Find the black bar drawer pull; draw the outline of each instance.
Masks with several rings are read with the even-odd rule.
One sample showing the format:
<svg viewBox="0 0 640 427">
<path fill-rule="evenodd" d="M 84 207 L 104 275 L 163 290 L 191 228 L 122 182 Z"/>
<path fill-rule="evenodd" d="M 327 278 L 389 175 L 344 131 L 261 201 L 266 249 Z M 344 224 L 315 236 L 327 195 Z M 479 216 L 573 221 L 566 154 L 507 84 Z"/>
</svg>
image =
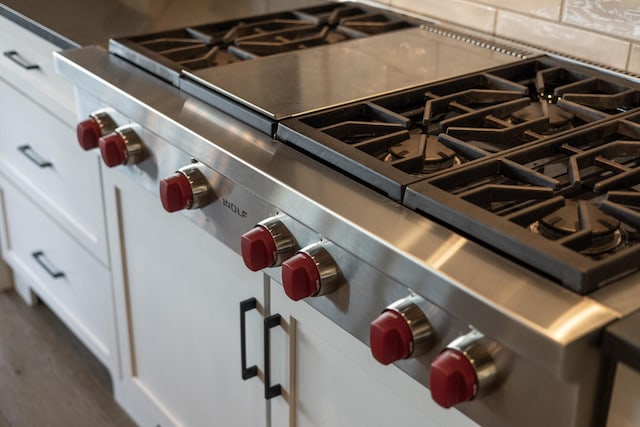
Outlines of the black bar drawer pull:
<svg viewBox="0 0 640 427">
<path fill-rule="evenodd" d="M 2 54 L 23 68 L 29 70 L 40 69 L 39 65 L 28 62 L 22 58 L 18 52 L 14 50 L 9 50 L 11 51 L 6 51 Z"/>
<path fill-rule="evenodd" d="M 246 313 L 257 308 L 257 301 L 254 297 L 240 302 L 240 322 L 241 344 L 241 357 L 242 379 L 246 380 L 258 375 L 258 370 L 256 365 L 247 368 L 246 341 Z"/>
<path fill-rule="evenodd" d="M 30 145 L 23 145 L 18 147 L 18 150 L 34 163 L 41 168 L 53 167 L 52 163 L 43 159 L 33 149 Z"/>
<path fill-rule="evenodd" d="M 47 262 L 45 255 L 43 251 L 37 251 L 32 253 L 33 257 L 38 263 L 52 278 L 57 279 L 65 277 L 65 273 L 56 269 L 55 267 L 51 266 L 49 262 Z"/>
<path fill-rule="evenodd" d="M 265 399 L 269 399 L 281 395 L 281 385 L 278 384 L 271 386 L 271 368 L 270 370 L 271 349 L 270 330 L 281 325 L 281 314 L 275 314 L 264 319 L 264 369 Z"/>
</svg>

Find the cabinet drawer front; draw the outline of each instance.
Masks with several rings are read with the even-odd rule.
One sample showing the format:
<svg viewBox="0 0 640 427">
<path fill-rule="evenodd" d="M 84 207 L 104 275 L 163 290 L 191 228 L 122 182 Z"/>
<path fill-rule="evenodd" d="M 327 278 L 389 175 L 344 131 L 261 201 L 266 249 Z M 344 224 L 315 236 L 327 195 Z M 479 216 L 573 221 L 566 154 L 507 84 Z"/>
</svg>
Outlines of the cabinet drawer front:
<svg viewBox="0 0 640 427">
<path fill-rule="evenodd" d="M 81 247 L 75 241 L 8 181 L 0 179 L 2 194 L 4 221 L 6 227 L 4 238 L 5 257 L 16 273 L 27 280 L 37 294 L 67 325 L 103 363 L 109 366 L 113 347 L 114 320 L 109 271 Z"/>
<path fill-rule="evenodd" d="M 75 121 L 75 112 L 73 90 L 72 85 L 57 75 L 53 67 L 52 52 L 60 49 L 56 46 L 14 23 L 5 18 L 0 16 L 0 70 L 0 76 L 11 76 L 11 81 L 15 86 L 49 110 L 71 124 Z"/>
<path fill-rule="evenodd" d="M 55 218 L 65 228 L 84 245 L 92 251 L 103 263 L 107 264 L 106 233 L 103 214 L 103 199 L 101 194 L 99 157 L 93 155 L 89 155 L 77 147 L 74 130 L 22 95 L 0 79 L 0 165 L 3 173 Z"/>
</svg>

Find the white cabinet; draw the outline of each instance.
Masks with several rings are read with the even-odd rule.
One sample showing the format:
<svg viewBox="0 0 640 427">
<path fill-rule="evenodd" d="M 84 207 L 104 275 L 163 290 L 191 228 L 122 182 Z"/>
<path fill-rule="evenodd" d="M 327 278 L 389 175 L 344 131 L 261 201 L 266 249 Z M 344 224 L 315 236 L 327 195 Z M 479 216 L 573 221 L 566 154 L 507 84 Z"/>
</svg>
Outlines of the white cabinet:
<svg viewBox="0 0 640 427">
<path fill-rule="evenodd" d="M 0 66 L 0 76 L 5 77 L 26 96 L 30 98 L 58 117 L 65 122 L 72 124 L 75 120 L 75 109 L 72 85 L 56 74 L 52 60 L 52 52 L 59 49 L 54 45 L 4 17 L 0 16 Z"/>
<path fill-rule="evenodd" d="M 273 383 L 281 382 L 285 393 L 271 400 L 273 426 L 306 427 L 351 427 L 355 426 L 384 427 L 399 425 L 429 427 L 456 427 L 477 425 L 457 411 L 442 409 L 433 402 L 427 389 L 394 366 L 384 366 L 375 361 L 370 353 L 370 349 L 307 304 L 288 300 L 280 284 L 272 281 L 270 311 L 281 315 L 282 325 L 279 331 L 273 330 L 273 342 L 271 348 Z"/>
<path fill-rule="evenodd" d="M 0 176 L 1 212 L 3 220 L 0 225 L 3 238 L 2 252 L 13 269 L 17 283 L 33 290 L 68 326 L 98 358 L 102 363 L 109 367 L 114 367 L 117 361 L 115 350 L 115 334 L 112 307 L 112 294 L 109 271 L 105 268 L 47 216 L 13 184 Z"/>
<path fill-rule="evenodd" d="M 100 181 L 99 157 L 85 154 L 77 144 L 75 132 L 71 127 L 20 93 L 12 86 L 0 79 L 0 169 L 5 176 L 12 181 L 51 216 L 74 238 L 96 256 L 104 266 L 108 264 L 106 237 Z"/>
<path fill-rule="evenodd" d="M 114 381 L 116 398 L 141 426 L 210 426 L 241 427 L 266 425 L 266 402 L 263 395 L 262 372 L 262 321 L 264 286 L 262 275 L 249 272 L 244 266 L 240 257 L 178 213 L 165 213 L 158 197 L 144 189 L 118 170 L 104 170 L 104 180 L 108 226 L 110 233 L 113 278 L 116 291 L 116 308 L 122 371 Z M 241 377 L 240 302 L 254 296 L 257 301 L 257 309 L 246 313 L 247 364 L 259 366 L 259 376 L 243 381 Z"/>
<path fill-rule="evenodd" d="M 14 285 L 19 294 L 31 305 L 38 300 L 44 301 L 106 366 L 113 374 L 117 366 L 113 295 L 110 276 L 99 159 L 95 155 L 88 156 L 77 147 L 75 131 L 74 94 L 72 85 L 56 75 L 53 69 L 52 53 L 57 47 L 5 18 L 0 16 L 0 134 L 0 184 L 3 194 L 0 212 L 2 255 L 14 272 Z"/>
<path fill-rule="evenodd" d="M 170 215 L 164 211 L 157 196 L 140 186 L 119 170 L 105 170 L 103 174 L 114 286 L 122 370 L 114 381 L 117 400 L 141 426 L 319 427 L 386 426 L 401 423 L 424 426 L 455 427 L 476 425 L 455 410 L 444 410 L 433 403 L 427 389 L 394 366 L 382 366 L 371 357 L 369 348 L 305 303 L 290 301 L 279 283 L 247 270 L 239 256 L 178 212 Z M 257 309 L 246 312 L 246 364 L 257 366 L 258 376 L 242 380 L 240 302 L 256 298 Z M 270 386 L 281 386 L 281 394 L 265 400 L 265 382 Z M 281 317 L 269 330 L 265 324 L 276 315 Z"/>
</svg>

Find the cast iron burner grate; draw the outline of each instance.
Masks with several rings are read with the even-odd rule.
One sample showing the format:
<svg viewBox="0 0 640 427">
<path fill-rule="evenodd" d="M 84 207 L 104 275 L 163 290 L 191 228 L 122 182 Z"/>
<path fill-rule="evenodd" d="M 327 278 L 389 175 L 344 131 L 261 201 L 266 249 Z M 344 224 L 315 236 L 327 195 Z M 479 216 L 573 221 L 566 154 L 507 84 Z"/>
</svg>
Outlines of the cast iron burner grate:
<svg viewBox="0 0 640 427">
<path fill-rule="evenodd" d="M 640 92 L 626 81 L 602 74 L 590 69 L 547 57 L 542 57 L 480 73 L 424 86 L 369 100 L 285 121 L 279 127 L 277 137 L 319 157 L 326 162 L 365 182 L 399 201 L 404 186 L 434 174 L 456 168 L 469 162 L 506 152 L 584 127 L 600 120 L 610 119 L 640 106 Z"/>
<path fill-rule="evenodd" d="M 409 187 L 404 201 L 405 205 L 453 226 L 465 234 L 555 278 L 568 288 L 581 293 L 586 293 L 640 268 L 640 114 L 636 113 L 523 147 L 429 179 Z"/>
<path fill-rule="evenodd" d="M 368 6 L 345 2 L 341 3 L 331 3 L 290 11 L 210 24 L 139 36 L 111 39 L 109 43 L 110 51 L 141 66 L 154 74 L 176 83 L 181 70 L 193 71 L 271 55 L 335 43 L 420 25 L 420 21 L 397 14 Z"/>
</svg>

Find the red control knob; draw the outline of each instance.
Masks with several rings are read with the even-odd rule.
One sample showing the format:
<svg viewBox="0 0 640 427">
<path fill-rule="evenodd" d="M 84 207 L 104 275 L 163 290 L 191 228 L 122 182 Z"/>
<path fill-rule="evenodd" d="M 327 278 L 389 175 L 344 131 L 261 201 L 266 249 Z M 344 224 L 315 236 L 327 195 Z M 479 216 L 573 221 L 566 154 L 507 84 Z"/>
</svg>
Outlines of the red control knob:
<svg viewBox="0 0 640 427">
<path fill-rule="evenodd" d="M 169 212 L 173 212 L 190 208 L 193 200 L 193 193 L 191 185 L 187 177 L 181 173 L 177 173 L 160 181 L 160 196 L 164 209 Z"/>
<path fill-rule="evenodd" d="M 125 140 L 118 132 L 114 132 L 99 138 L 99 145 L 102 158 L 106 166 L 111 167 L 122 165 L 126 162 L 127 156 L 127 149 Z"/>
<path fill-rule="evenodd" d="M 276 216 L 267 218 L 260 222 L 251 230 L 241 236 L 241 250 L 244 263 L 251 271 L 258 271 L 270 267 L 280 266 L 282 262 L 292 256 L 298 247 L 296 240 L 287 227 L 282 221 L 285 217 L 281 216 Z"/>
<path fill-rule="evenodd" d="M 309 254 L 303 252 L 299 252 L 282 264 L 282 281 L 285 292 L 292 300 L 297 301 L 317 294 L 320 287 L 320 274 L 317 266 L 314 260 Z"/>
<path fill-rule="evenodd" d="M 77 138 L 80 146 L 85 150 L 89 150 L 98 147 L 99 143 L 99 139 L 102 135 L 102 130 L 100 126 L 97 121 L 93 118 L 89 118 L 77 124 L 76 133 L 77 131 Z"/>
<path fill-rule="evenodd" d="M 419 356 L 427 352 L 431 347 L 433 341 L 434 331 L 422 307 L 426 303 L 419 295 L 410 295 L 387 306 L 377 318 L 370 323 L 370 345 L 372 354 L 377 361 L 385 365 L 404 359 Z"/>
<path fill-rule="evenodd" d="M 241 250 L 244 263 L 251 271 L 258 271 L 273 266 L 276 260 L 276 244 L 272 235 L 264 226 L 259 225 L 241 236 Z"/>
<path fill-rule="evenodd" d="M 457 404 L 471 400 L 474 398 L 478 390 L 478 381 L 475 369 L 471 362 L 465 355 L 458 351 L 453 349 L 446 349 L 432 362 L 430 375 L 429 386 L 433 400 L 441 406 L 445 408 L 449 408 Z"/>
<path fill-rule="evenodd" d="M 77 131 L 77 138 L 80 145 L 84 150 L 89 150 L 98 147 L 99 143 L 99 138 L 112 132 L 116 129 L 116 125 L 114 121 L 108 113 L 104 111 L 98 111 L 93 113 L 85 120 L 77 124 L 76 133 Z"/>
<path fill-rule="evenodd" d="M 370 340 L 371 350 L 374 358 L 381 363 L 386 365 L 405 358 L 410 355 L 413 347 L 413 335 L 410 327 L 405 319 L 398 313 L 394 311 L 386 310 L 372 322 L 370 328 Z"/>
<path fill-rule="evenodd" d="M 139 162 L 143 160 L 145 156 L 145 151 L 144 146 L 136 131 L 130 126 L 118 128 L 114 131 L 99 138 L 100 151 L 104 162 L 108 167 L 113 167 L 125 164 L 131 165 Z"/>
</svg>

